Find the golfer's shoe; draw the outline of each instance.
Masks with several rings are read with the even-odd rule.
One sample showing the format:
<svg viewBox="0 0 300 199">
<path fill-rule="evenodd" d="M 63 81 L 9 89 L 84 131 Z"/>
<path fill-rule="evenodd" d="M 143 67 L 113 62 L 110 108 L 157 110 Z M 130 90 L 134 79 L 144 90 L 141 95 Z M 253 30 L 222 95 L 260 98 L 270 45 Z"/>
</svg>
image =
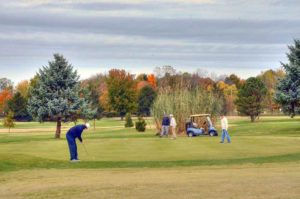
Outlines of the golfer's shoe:
<svg viewBox="0 0 300 199">
<path fill-rule="evenodd" d="M 69 161 L 72 163 L 80 162 L 81 161 L 77 159 L 73 159 Z"/>
</svg>

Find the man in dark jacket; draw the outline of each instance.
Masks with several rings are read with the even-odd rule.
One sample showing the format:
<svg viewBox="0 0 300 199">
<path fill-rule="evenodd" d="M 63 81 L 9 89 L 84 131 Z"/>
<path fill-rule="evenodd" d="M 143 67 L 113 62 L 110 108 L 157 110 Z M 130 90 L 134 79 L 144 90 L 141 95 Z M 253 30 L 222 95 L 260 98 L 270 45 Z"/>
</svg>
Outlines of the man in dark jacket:
<svg viewBox="0 0 300 199">
<path fill-rule="evenodd" d="M 170 123 L 170 118 L 166 115 L 168 114 L 164 114 L 164 116 L 162 120 L 162 127 L 160 137 L 167 136 L 168 136 L 169 129 Z"/>
<path fill-rule="evenodd" d="M 76 138 L 78 138 L 80 142 L 82 142 L 82 138 L 81 135 L 83 131 L 84 130 L 89 128 L 89 123 L 88 123 L 81 125 L 77 125 L 69 129 L 66 135 L 66 138 L 68 142 L 70 154 L 70 158 L 71 162 L 75 162 L 79 161 L 77 151 Z"/>
</svg>

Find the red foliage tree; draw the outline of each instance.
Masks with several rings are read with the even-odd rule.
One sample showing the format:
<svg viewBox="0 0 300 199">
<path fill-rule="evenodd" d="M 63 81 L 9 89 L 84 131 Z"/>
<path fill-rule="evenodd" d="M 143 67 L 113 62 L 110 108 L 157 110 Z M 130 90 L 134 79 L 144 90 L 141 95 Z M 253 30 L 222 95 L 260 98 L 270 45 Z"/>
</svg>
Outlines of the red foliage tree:
<svg viewBox="0 0 300 199">
<path fill-rule="evenodd" d="M 5 89 L 1 91 L 0 94 L 0 112 L 4 112 L 5 109 L 7 105 L 7 101 L 11 99 L 12 98 L 12 94 L 10 90 L 6 89 Z"/>
<path fill-rule="evenodd" d="M 156 89 L 157 85 L 157 81 L 154 75 L 155 74 L 149 74 L 147 77 L 148 82 L 152 87 L 152 88 Z"/>
</svg>

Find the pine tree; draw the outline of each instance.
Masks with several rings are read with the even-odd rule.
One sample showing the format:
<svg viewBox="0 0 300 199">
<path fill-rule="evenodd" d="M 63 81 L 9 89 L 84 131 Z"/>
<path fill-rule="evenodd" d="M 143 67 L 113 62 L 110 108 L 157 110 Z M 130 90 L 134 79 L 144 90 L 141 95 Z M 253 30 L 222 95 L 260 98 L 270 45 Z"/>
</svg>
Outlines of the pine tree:
<svg viewBox="0 0 300 199">
<path fill-rule="evenodd" d="M 41 122 L 47 120 L 54 120 L 57 122 L 56 129 L 55 138 L 60 138 L 61 128 L 61 122 L 62 120 L 66 121 L 70 119 L 71 115 L 80 109 L 84 99 L 80 99 L 79 94 L 79 76 L 77 75 L 77 71 L 73 70 L 73 68 L 62 55 L 54 54 L 54 60 L 49 62 L 49 66 L 45 66 L 39 70 L 38 76 L 38 80 L 35 85 L 30 91 L 30 95 L 28 107 L 29 112 L 33 117 Z"/>
<path fill-rule="evenodd" d="M 77 119 L 81 118 L 86 122 L 88 122 L 90 120 L 94 120 L 94 130 L 95 128 L 95 119 L 97 118 L 98 106 L 93 106 L 92 100 L 91 97 L 91 92 L 86 88 L 81 88 L 79 94 L 80 92 L 80 95 L 82 102 L 80 109 L 73 114 L 71 119 L 75 124 L 77 123 Z"/>
<path fill-rule="evenodd" d="M 85 121 L 86 122 L 90 120 L 96 119 L 97 115 L 97 109 L 93 109 L 91 103 L 89 103 L 85 101 L 84 101 L 82 105 L 81 112 L 81 116 Z"/>
<path fill-rule="evenodd" d="M 8 100 L 7 105 L 8 109 L 14 112 L 14 119 L 16 119 L 18 121 L 28 121 L 32 120 L 32 119 L 27 110 L 27 100 L 22 96 L 20 92 L 17 92 L 13 97 L 12 99 Z"/>
<path fill-rule="evenodd" d="M 278 103 L 282 105 L 284 112 L 289 114 L 292 118 L 294 117 L 296 113 L 300 114 L 300 40 L 295 40 L 294 42 L 294 46 L 288 46 L 290 53 L 287 55 L 289 62 L 288 64 L 281 63 L 286 73 L 286 76 L 280 80 L 277 86 L 277 88 L 275 98 Z"/>
<path fill-rule="evenodd" d="M 238 98 L 235 102 L 237 106 L 238 111 L 243 114 L 251 117 L 251 122 L 254 122 L 256 117 L 259 116 L 261 112 L 263 107 L 262 106 L 263 100 L 266 94 L 267 90 L 265 86 L 261 80 L 257 78 L 252 77 L 247 79 L 244 85 L 242 85 L 237 94 Z"/>
<path fill-rule="evenodd" d="M 10 133 L 10 129 L 14 127 L 15 125 L 13 118 L 14 118 L 14 113 L 11 111 L 9 111 L 9 112 L 6 117 L 5 117 L 3 122 L 3 126 L 8 128 L 9 129 L 9 133 Z"/>
<path fill-rule="evenodd" d="M 150 116 L 150 113 L 152 106 L 157 94 L 156 93 L 154 89 L 150 86 L 145 86 L 139 91 L 138 100 L 138 115 L 149 116 Z"/>
<path fill-rule="evenodd" d="M 132 120 L 131 115 L 130 113 L 127 113 L 125 119 L 125 127 L 133 127 L 134 125 Z"/>
</svg>

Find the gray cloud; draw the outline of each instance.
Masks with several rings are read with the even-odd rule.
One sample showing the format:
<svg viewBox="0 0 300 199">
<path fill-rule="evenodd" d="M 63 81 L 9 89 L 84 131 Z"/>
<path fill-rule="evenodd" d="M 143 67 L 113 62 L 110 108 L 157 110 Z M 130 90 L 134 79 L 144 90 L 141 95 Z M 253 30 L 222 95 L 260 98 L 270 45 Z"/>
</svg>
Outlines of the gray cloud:
<svg viewBox="0 0 300 199">
<path fill-rule="evenodd" d="M 69 2 L 65 3 L 61 3 L 57 2 L 55 3 L 51 2 L 53 3 L 38 4 L 40 5 L 33 6 L 38 9 L 41 8 L 55 9 L 57 8 L 72 9 L 84 11 L 105 11 L 132 10 L 149 10 L 154 9 L 156 8 L 155 4 L 140 4 L 134 3 L 136 4 L 131 3 L 121 2 L 83 2 L 73 3 Z"/>
<path fill-rule="evenodd" d="M 118 17 L 75 16 L 65 16 L 62 14 L 53 14 L 29 13 L 25 11 L 20 16 L 20 13 L 16 14 L 2 12 L 0 15 L 1 20 L 0 25 L 3 29 L 16 29 L 20 31 L 26 30 L 35 31 L 64 32 L 93 33 L 115 35 L 122 35 L 139 36 L 159 38 L 167 38 L 187 40 L 191 40 L 195 42 L 219 42 L 224 43 L 228 42 L 232 43 L 285 43 L 293 37 L 297 37 L 300 33 L 300 20 L 264 20 L 260 21 L 242 20 L 186 19 L 168 19 L 146 18 Z"/>
<path fill-rule="evenodd" d="M 167 64 L 192 70 L 192 68 L 201 67 L 215 68 L 219 71 L 229 72 L 237 72 L 246 76 L 258 72 L 266 67 L 279 67 L 279 61 L 285 61 L 285 54 L 288 44 L 292 42 L 293 38 L 299 38 L 300 32 L 300 21 L 294 17 L 300 14 L 296 13 L 298 1 L 269 0 L 263 2 L 255 0 L 250 5 L 248 1 L 225 1 L 217 1 L 213 4 L 207 3 L 202 4 L 186 3 L 182 1 L 155 3 L 148 3 L 144 2 L 136 4 L 123 1 L 119 2 L 58 3 L 36 4 L 20 4 L 16 2 L 0 6 L 0 67 L 3 71 L 7 71 L 6 67 L 15 68 L 19 70 L 21 66 L 33 67 L 37 68 L 46 63 L 54 52 L 64 53 L 68 58 L 80 67 L 106 65 L 112 66 L 119 65 L 127 65 L 136 71 L 142 66 L 152 67 Z M 141 16 L 141 12 L 146 14 Z"/>
</svg>

